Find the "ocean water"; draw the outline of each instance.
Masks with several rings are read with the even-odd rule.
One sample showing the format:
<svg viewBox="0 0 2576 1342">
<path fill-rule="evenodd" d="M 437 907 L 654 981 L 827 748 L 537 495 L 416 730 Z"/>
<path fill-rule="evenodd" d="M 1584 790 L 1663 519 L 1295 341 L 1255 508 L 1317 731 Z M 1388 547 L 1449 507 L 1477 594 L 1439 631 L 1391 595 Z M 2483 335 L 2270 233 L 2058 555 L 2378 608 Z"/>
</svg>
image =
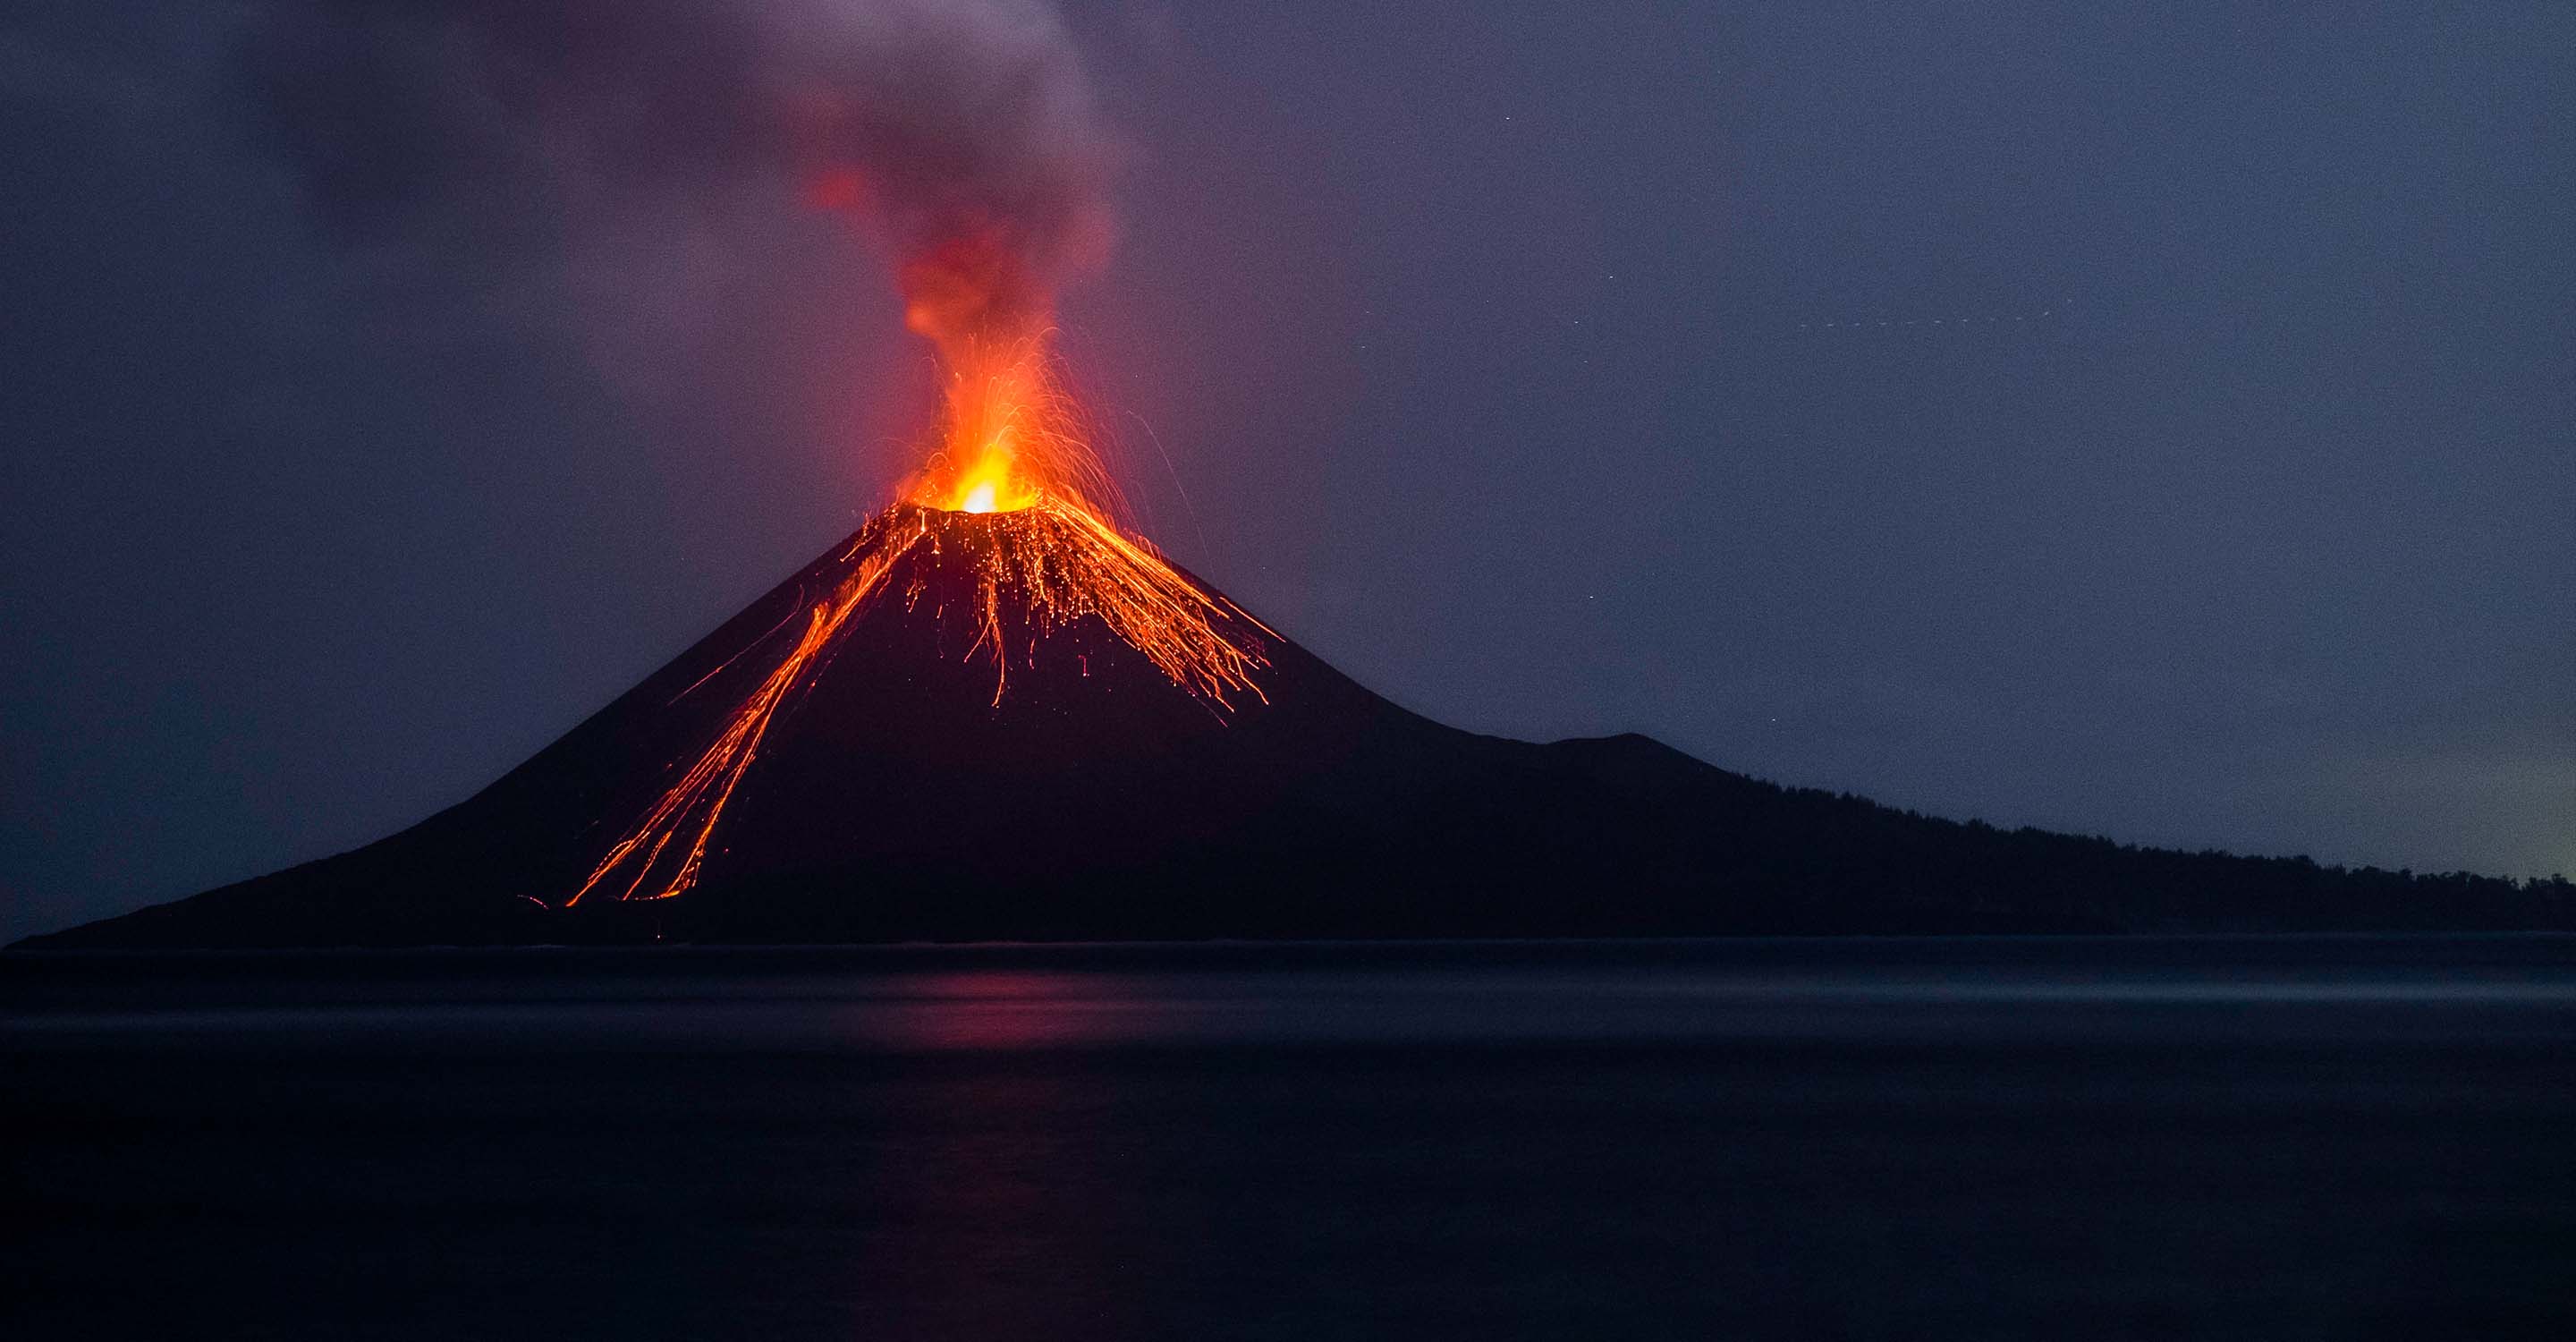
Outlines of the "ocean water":
<svg viewBox="0 0 2576 1342">
<path fill-rule="evenodd" d="M 2427 1338 L 2576 1335 L 2576 940 L 2483 937 L 1121 946 L 46 957 L 0 959 L 0 1113 L 6 1123 L 0 1334 L 12 1338 L 1928 1338 Z"/>
</svg>

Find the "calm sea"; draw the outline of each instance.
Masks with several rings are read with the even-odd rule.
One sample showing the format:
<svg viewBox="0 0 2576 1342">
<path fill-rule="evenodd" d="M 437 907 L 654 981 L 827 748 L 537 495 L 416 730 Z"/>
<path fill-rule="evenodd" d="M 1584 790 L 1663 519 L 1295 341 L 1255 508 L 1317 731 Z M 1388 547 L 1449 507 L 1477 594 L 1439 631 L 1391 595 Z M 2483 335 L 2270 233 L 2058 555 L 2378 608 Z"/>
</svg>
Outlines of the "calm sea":
<svg viewBox="0 0 2576 1342">
<path fill-rule="evenodd" d="M 2508 937 L 1138 946 L 48 957 L 0 959 L 0 1100 L 6 1131 L 0 1334 L 12 1338 L 1280 1338 L 2576 1337 L 2576 940 Z"/>
</svg>

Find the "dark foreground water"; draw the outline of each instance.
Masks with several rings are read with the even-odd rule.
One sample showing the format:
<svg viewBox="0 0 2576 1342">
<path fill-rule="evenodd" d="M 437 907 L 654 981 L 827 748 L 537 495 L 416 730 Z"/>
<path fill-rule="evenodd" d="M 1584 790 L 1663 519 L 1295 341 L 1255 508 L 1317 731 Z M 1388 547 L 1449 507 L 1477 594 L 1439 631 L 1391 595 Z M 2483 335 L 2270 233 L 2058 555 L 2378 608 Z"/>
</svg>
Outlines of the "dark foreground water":
<svg viewBox="0 0 2576 1342">
<path fill-rule="evenodd" d="M 0 1337 L 759 1338 L 2450 1337 L 2576 1336 L 2576 942 L 2538 938 L 1918 941 L 477 953 L 0 961 L 7 1226 Z"/>
</svg>

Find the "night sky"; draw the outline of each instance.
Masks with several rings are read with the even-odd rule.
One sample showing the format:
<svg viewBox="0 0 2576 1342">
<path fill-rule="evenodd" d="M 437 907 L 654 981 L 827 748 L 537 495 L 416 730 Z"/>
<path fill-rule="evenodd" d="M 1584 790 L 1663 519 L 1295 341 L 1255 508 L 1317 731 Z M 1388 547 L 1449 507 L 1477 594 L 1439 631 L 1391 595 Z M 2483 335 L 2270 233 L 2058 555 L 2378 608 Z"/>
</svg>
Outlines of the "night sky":
<svg viewBox="0 0 2576 1342">
<path fill-rule="evenodd" d="M 1461 726 L 1536 739 L 1640 729 L 1730 769 L 1960 817 L 2395 868 L 2576 873 L 2576 8 L 2561 3 L 2262 7 L 1686 5 L 1215 1 L 1068 5 L 1063 17 L 1119 144 L 1115 251 L 1066 298 L 1063 337 L 1148 534 L 1281 630 L 1402 704 Z M 916 462 L 933 386 L 925 349 L 904 331 L 882 249 L 778 182 L 706 178 L 677 150 L 650 190 L 570 212 L 489 184 L 470 228 L 353 232 L 285 155 L 240 54 L 262 7 L 40 0 L 0 22 L 0 938 L 72 924 L 355 846 L 465 798 L 846 533 Z"/>
</svg>

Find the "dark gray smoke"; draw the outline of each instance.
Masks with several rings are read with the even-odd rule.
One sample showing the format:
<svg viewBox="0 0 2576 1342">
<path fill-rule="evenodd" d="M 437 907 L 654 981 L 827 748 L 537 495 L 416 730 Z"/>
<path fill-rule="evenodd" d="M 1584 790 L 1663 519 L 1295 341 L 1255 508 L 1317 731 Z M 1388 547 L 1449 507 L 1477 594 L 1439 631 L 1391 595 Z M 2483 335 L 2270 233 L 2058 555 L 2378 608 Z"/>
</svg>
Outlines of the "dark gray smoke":
<svg viewBox="0 0 2576 1342">
<path fill-rule="evenodd" d="M 737 209 L 745 199 L 818 204 L 862 213 L 894 247 L 915 327 L 939 338 L 1042 317 L 1058 284 L 1101 256 L 1110 229 L 1105 189 L 1111 155 L 1078 60 L 1055 13 L 1032 0 L 279 0 L 254 18 L 241 66 L 271 136 L 327 219 L 354 238 L 400 238 L 476 252 L 581 243 L 578 234 L 661 212 Z"/>
</svg>

